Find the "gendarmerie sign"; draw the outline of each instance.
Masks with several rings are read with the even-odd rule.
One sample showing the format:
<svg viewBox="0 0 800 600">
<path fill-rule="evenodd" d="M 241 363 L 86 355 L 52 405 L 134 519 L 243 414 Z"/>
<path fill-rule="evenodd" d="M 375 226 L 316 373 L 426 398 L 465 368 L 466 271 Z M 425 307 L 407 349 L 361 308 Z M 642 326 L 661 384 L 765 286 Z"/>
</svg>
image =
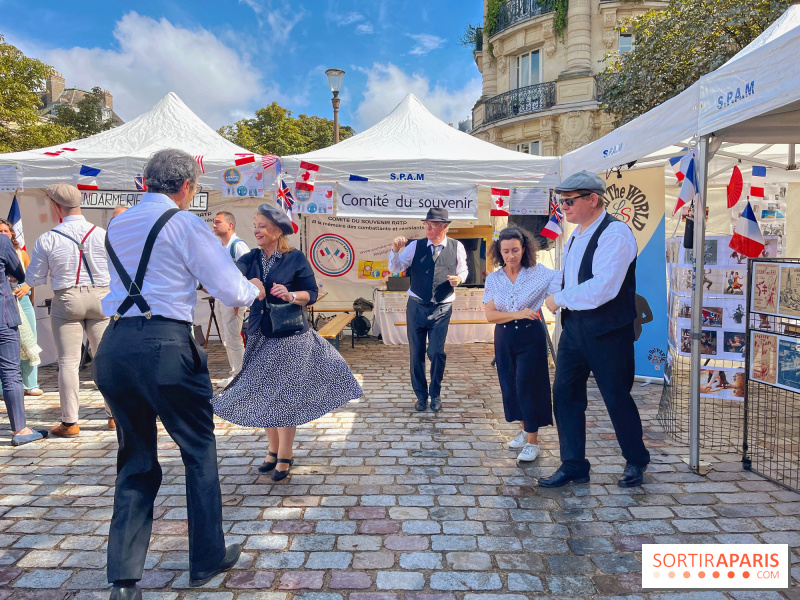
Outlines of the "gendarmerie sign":
<svg viewBox="0 0 800 600">
<path fill-rule="evenodd" d="M 145 192 L 140 191 L 120 190 L 81 190 L 81 209 L 113 209 L 119 206 L 131 207 L 139 203 L 142 197 Z M 201 212 L 208 210 L 208 192 L 198 192 L 194 197 L 189 208 L 190 211 Z"/>
</svg>

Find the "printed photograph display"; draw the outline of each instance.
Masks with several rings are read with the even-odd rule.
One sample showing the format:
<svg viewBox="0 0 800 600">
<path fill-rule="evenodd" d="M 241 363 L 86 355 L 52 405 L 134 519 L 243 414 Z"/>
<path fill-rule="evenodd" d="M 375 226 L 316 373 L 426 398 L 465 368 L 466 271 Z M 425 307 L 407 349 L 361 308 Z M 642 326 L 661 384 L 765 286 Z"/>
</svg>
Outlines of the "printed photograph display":
<svg viewBox="0 0 800 600">
<path fill-rule="evenodd" d="M 729 295 L 744 295 L 746 283 L 746 270 L 742 269 L 725 269 L 723 281 L 723 293 Z"/>
<path fill-rule="evenodd" d="M 757 332 L 753 332 L 751 340 L 751 349 L 750 353 L 751 363 L 751 368 L 750 375 L 751 379 L 758 380 L 770 384 L 776 384 L 777 380 L 778 344 L 778 337 L 774 335 Z"/>
<path fill-rule="evenodd" d="M 753 286 L 751 297 L 751 309 L 754 312 L 771 313 L 777 313 L 778 297 L 778 286 L 780 266 L 775 263 L 762 263 L 754 263 Z"/>
<path fill-rule="evenodd" d="M 723 277 L 724 271 L 720 269 L 704 268 L 702 279 L 700 284 L 703 289 L 703 294 L 723 294 Z M 689 269 L 689 270 L 691 274 L 691 269 Z"/>
<path fill-rule="evenodd" d="M 723 309 L 720 307 L 706 307 L 704 306 L 702 310 L 702 327 L 722 327 L 723 315 Z"/>
<path fill-rule="evenodd" d="M 780 269 L 780 284 L 779 307 L 776 313 L 794 318 L 800 317 L 800 267 L 791 267 L 783 264 Z"/>
<path fill-rule="evenodd" d="M 704 265 L 718 265 L 718 239 L 705 239 L 705 246 Z M 684 263 L 691 266 L 693 259 L 693 249 L 685 249 L 684 257 L 685 259 Z"/>
<path fill-rule="evenodd" d="M 723 368 L 702 368 L 701 373 L 700 392 L 703 397 L 733 400 L 743 400 L 745 391 L 744 376 L 744 371 L 739 369 Z"/>
<path fill-rule="evenodd" d="M 779 341 L 778 364 L 778 377 L 777 381 L 779 385 L 795 390 L 800 390 L 800 339 L 782 337 Z"/>
<path fill-rule="evenodd" d="M 671 380 L 671 376 L 673 368 L 673 363 L 674 359 L 673 356 L 672 351 L 668 351 L 665 364 L 664 371 L 664 379 L 667 384 L 669 384 Z"/>
<path fill-rule="evenodd" d="M 744 321 L 745 313 L 744 302 L 728 301 L 724 308 L 724 316 L 723 320 L 725 328 L 730 329 L 739 329 L 743 330 L 745 325 Z"/>
<path fill-rule="evenodd" d="M 701 354 L 707 356 L 717 356 L 717 346 L 718 336 L 716 331 L 704 330 L 701 333 Z M 691 354 L 691 328 L 681 328 L 681 341 L 680 352 L 684 354 Z"/>
<path fill-rule="evenodd" d="M 745 350 L 746 345 L 745 340 L 746 336 L 744 332 L 727 332 L 723 332 L 723 354 L 733 355 L 730 357 L 725 357 L 735 360 L 744 360 Z"/>
</svg>

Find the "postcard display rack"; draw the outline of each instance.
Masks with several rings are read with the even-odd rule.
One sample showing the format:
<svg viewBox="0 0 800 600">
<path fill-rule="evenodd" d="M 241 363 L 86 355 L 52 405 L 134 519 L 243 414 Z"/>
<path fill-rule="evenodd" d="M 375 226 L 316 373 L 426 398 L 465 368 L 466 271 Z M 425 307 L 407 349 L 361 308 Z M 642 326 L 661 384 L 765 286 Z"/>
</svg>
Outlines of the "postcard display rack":
<svg viewBox="0 0 800 600">
<path fill-rule="evenodd" d="M 746 393 L 744 401 L 745 425 L 743 448 L 743 460 L 744 466 L 788 488 L 800 491 L 800 259 L 765 259 L 751 260 L 748 267 L 747 345 L 746 360 Z"/>
<path fill-rule="evenodd" d="M 746 311 L 748 284 L 747 259 L 729 248 L 730 236 L 706 236 L 703 274 L 697 276 L 697 284 L 703 288 L 701 363 L 700 443 L 703 448 L 719 451 L 741 453 L 744 421 L 746 330 Z M 692 249 L 683 248 L 683 237 L 667 239 L 666 252 L 669 303 L 668 340 L 669 350 L 665 367 L 665 383 L 657 419 L 669 435 L 682 442 L 688 442 L 689 428 L 692 286 Z M 774 257 L 778 255 L 778 236 L 767 236 L 765 254 Z"/>
</svg>

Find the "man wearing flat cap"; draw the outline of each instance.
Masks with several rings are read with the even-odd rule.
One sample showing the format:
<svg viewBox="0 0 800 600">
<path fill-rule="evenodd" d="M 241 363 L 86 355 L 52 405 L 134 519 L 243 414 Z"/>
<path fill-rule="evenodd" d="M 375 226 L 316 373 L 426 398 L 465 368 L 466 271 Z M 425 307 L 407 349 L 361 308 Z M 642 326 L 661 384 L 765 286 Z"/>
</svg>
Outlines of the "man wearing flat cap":
<svg viewBox="0 0 800 600">
<path fill-rule="evenodd" d="M 407 307 L 407 334 L 410 352 L 410 370 L 413 389 L 417 399 L 415 409 L 421 412 L 426 410 L 429 397 L 432 411 L 437 412 L 441 409 L 441 387 L 446 361 L 444 346 L 452 311 L 452 304 L 455 298 L 454 288 L 463 282 L 468 276 L 466 252 L 462 243 L 446 236 L 450 221 L 447 210 L 440 208 L 430 208 L 424 220 L 426 239 L 410 241 L 403 237 L 395 238 L 389 257 L 389 270 L 395 272 L 407 271 L 411 279 Z M 425 366 L 426 342 L 428 356 L 431 362 L 430 385 L 426 381 Z"/>
<path fill-rule="evenodd" d="M 562 290 L 546 298 L 545 303 L 551 312 L 561 311 L 562 333 L 559 341 L 553 392 L 555 417 L 559 435 L 561 466 L 554 474 L 538 479 L 541 487 L 559 487 L 572 482 L 580 483 L 589 482 L 590 464 L 585 455 L 586 437 L 587 379 L 592 372 L 607 408 L 626 466 L 618 484 L 623 487 L 639 486 L 651 457 L 643 444 L 641 417 L 630 393 L 634 377 L 634 322 L 637 317 L 635 272 L 637 252 L 636 240 L 629 227 L 606 212 L 604 206 L 605 182 L 595 174 L 583 171 L 572 175 L 556 188 L 566 220 L 577 226 L 567 242 L 563 261 Z"/>
<path fill-rule="evenodd" d="M 108 323 L 108 317 L 103 314 L 101 302 L 109 290 L 109 275 L 105 247 L 105 230 L 88 222 L 80 211 L 81 193 L 74 185 L 54 184 L 44 189 L 61 223 L 38 238 L 30 255 L 31 261 L 27 269 L 26 282 L 32 287 L 44 285 L 49 275 L 54 295 L 51 306 L 51 325 L 58 358 L 58 382 L 61 410 L 61 422 L 50 430 L 51 435 L 63 437 L 75 437 L 79 435 L 79 369 L 84 331 L 95 354 Z M 115 429 L 115 424 L 107 404 L 108 428 Z"/>
<path fill-rule="evenodd" d="M 259 280 L 247 282 L 201 217 L 187 212 L 198 186 L 199 167 L 192 156 L 180 150 L 162 150 L 153 155 L 143 169 L 149 187 L 139 203 L 113 219 L 109 226 L 107 249 L 112 270 L 110 292 L 103 301 L 104 314 L 113 316 L 94 361 L 95 379 L 118 424 L 117 478 L 108 544 L 107 577 L 113 585 L 110 600 L 139 600 L 143 597 L 137 583 L 142 576 L 152 526 L 154 502 L 163 477 L 157 454 L 157 417 L 178 446 L 185 469 L 188 523 L 189 585 L 197 588 L 236 563 L 242 550 L 240 544 L 225 545 L 222 523 L 221 498 L 211 402 L 212 390 L 205 352 L 191 336 L 199 280 L 214 297 L 231 306 L 248 306 L 265 293 Z"/>
</svg>

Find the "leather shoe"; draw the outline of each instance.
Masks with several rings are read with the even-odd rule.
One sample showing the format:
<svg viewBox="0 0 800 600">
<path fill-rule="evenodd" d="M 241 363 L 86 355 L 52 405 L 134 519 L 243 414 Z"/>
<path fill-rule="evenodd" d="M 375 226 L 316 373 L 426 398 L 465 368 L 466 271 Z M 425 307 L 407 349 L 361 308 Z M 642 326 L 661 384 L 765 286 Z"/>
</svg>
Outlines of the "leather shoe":
<svg viewBox="0 0 800 600">
<path fill-rule="evenodd" d="M 578 476 L 568 474 L 560 469 L 548 477 L 542 477 L 538 479 L 538 487 L 552 488 L 561 487 L 570 483 L 588 483 L 590 479 L 589 475 Z"/>
<path fill-rule="evenodd" d="M 621 478 L 617 481 L 620 487 L 633 487 L 641 485 L 643 481 L 643 475 L 647 468 L 647 465 L 642 466 L 638 466 L 628 463 L 627 463 Z"/>
<path fill-rule="evenodd" d="M 138 585 L 126 586 L 120 586 L 114 583 L 109 600 L 142 600 L 142 592 Z"/>
<path fill-rule="evenodd" d="M 430 404 L 431 410 L 434 412 L 439 412 L 441 409 L 441 401 L 439 397 L 435 397 L 437 398 L 432 398 Z"/>
<path fill-rule="evenodd" d="M 223 572 L 230 570 L 237 562 L 241 554 L 242 550 L 241 544 L 233 544 L 228 546 L 227 547 L 225 556 L 219 567 L 208 575 L 200 574 L 194 579 L 190 579 L 189 583 L 190 587 L 200 587 L 206 584 L 217 575 Z"/>
<path fill-rule="evenodd" d="M 422 399 L 424 400 L 417 400 L 417 401 L 415 405 L 415 410 L 419 412 L 422 412 L 426 410 L 427 406 L 427 399 Z"/>
</svg>

